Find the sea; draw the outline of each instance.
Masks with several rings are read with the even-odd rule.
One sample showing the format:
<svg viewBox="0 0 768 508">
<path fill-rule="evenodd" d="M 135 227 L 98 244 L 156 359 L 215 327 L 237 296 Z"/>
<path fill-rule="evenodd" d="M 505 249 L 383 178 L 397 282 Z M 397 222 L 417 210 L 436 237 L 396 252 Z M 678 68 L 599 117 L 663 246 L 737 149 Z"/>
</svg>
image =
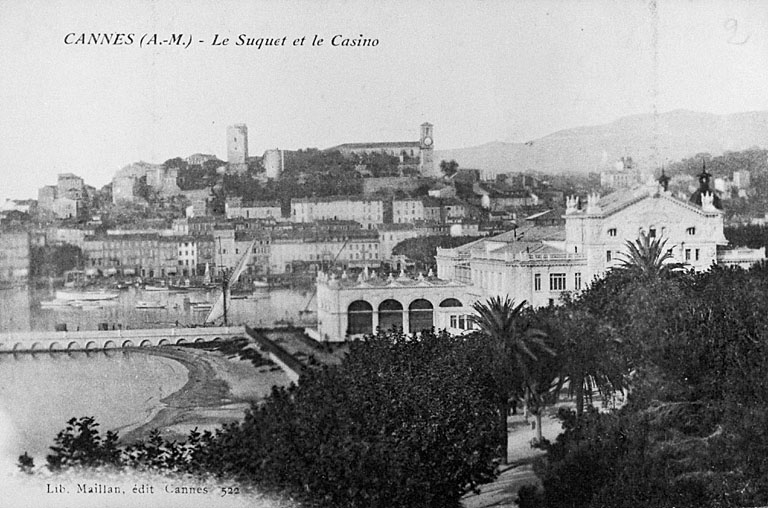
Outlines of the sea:
<svg viewBox="0 0 768 508">
<path fill-rule="evenodd" d="M 96 352 L 0 354 L 0 466 L 14 462 L 26 451 L 41 464 L 58 431 L 65 428 L 68 419 L 75 416 L 93 416 L 101 423 L 100 432 L 109 430 L 128 431 L 150 420 L 163 406 L 161 399 L 180 389 L 188 380 L 186 367 L 172 359 L 147 354 L 139 350 L 113 350 Z M 73 331 L 79 330 L 159 328 L 202 325 L 220 292 L 215 290 L 151 291 L 132 287 L 121 291 L 116 299 L 102 302 L 52 306 L 46 303 L 56 300 L 55 289 L 34 290 L 26 287 L 0 290 L 0 332 L 54 330 L 58 327 Z M 316 308 L 314 290 L 263 289 L 245 297 L 229 300 L 227 318 L 230 325 L 248 324 L 253 327 L 311 324 Z M 142 309 L 145 303 L 156 308 Z"/>
</svg>

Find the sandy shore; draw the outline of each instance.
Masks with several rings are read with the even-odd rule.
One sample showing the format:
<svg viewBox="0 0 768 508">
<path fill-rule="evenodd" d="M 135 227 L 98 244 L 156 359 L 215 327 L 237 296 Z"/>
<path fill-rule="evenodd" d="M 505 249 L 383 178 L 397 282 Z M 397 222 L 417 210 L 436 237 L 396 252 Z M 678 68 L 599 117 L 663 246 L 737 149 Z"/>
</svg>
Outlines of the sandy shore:
<svg viewBox="0 0 768 508">
<path fill-rule="evenodd" d="M 182 364 L 188 370 L 188 379 L 182 388 L 161 400 L 164 406 L 143 425 L 121 434 L 121 442 L 126 443 L 146 439 L 152 430 L 159 429 L 162 436 L 171 439 L 184 439 L 192 429 L 211 430 L 223 424 L 241 420 L 245 411 L 252 402 L 261 400 L 269 394 L 273 385 L 287 386 L 290 382 L 286 375 L 272 366 L 255 367 L 248 361 L 228 357 L 219 352 L 179 347 L 162 347 L 140 350 L 144 353 L 170 358 Z"/>
</svg>

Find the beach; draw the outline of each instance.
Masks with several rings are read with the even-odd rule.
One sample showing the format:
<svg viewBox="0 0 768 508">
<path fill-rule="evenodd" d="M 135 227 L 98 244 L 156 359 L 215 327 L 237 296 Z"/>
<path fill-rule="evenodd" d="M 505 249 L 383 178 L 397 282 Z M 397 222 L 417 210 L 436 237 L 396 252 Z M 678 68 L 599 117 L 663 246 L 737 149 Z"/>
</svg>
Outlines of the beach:
<svg viewBox="0 0 768 508">
<path fill-rule="evenodd" d="M 274 365 L 254 366 L 250 361 L 241 359 L 237 356 L 212 350 L 164 346 L 166 347 L 142 349 L 143 353 L 165 357 L 177 361 L 186 368 L 188 378 L 182 388 L 161 400 L 162 406 L 151 414 L 145 423 L 121 433 L 120 441 L 126 444 L 146 439 L 153 430 L 159 430 L 161 436 L 170 439 L 183 439 L 196 427 L 199 431 L 213 430 L 223 424 L 240 421 L 251 404 L 262 400 L 270 394 L 273 386 L 288 386 L 290 381 L 283 371 Z"/>
</svg>

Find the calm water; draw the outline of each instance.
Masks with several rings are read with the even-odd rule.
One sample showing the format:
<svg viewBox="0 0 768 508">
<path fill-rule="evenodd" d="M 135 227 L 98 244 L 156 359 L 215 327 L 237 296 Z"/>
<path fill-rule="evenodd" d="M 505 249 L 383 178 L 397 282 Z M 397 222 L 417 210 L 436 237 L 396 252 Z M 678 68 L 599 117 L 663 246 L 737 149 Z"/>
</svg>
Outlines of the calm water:
<svg viewBox="0 0 768 508">
<path fill-rule="evenodd" d="M 145 422 L 162 406 L 160 400 L 183 386 L 187 379 L 187 368 L 173 360 L 141 353 L 115 350 L 110 352 L 78 353 L 0 354 L 0 462 L 14 462 L 26 450 L 41 464 L 57 432 L 63 429 L 68 419 L 74 416 L 94 416 L 101 424 L 100 430 L 128 430 Z M 219 292 L 150 292 L 134 289 L 122 291 L 116 300 L 105 303 L 102 308 L 84 309 L 76 307 L 42 308 L 39 302 L 54 300 L 54 291 L 17 289 L 0 290 L 0 331 L 20 331 L 53 330 L 57 324 L 66 324 L 69 330 L 96 330 L 101 323 L 132 328 L 154 328 L 202 324 L 210 310 L 196 310 L 190 302 L 214 302 Z M 256 326 L 272 326 L 281 322 L 299 322 L 300 316 L 308 319 L 304 309 L 316 310 L 314 291 L 277 290 L 258 294 L 259 298 L 229 301 L 229 323 Z M 165 305 L 164 309 L 140 310 L 135 307 L 138 301 L 159 302 Z"/>
<path fill-rule="evenodd" d="M 26 450 L 41 463 L 57 432 L 63 429 L 68 419 L 81 416 L 94 416 L 101 425 L 99 431 L 116 430 L 127 431 L 147 421 L 162 406 L 160 400 L 181 388 L 188 380 L 188 371 L 183 365 L 173 360 L 162 357 L 124 351 L 89 353 L 52 353 L 0 355 L 0 461 L 15 460 Z"/>
<path fill-rule="evenodd" d="M 151 328 L 181 326 L 202 324 L 209 313 L 209 309 L 196 309 L 192 302 L 214 303 L 221 293 L 217 291 L 193 291 L 177 292 L 140 290 L 133 288 L 122 291 L 116 300 L 101 302 L 101 308 L 82 308 L 69 306 L 53 308 L 43 308 L 39 303 L 55 299 L 53 290 L 32 291 L 23 287 L 7 290 L 0 290 L 0 331 L 19 331 L 54 330 L 57 324 L 66 324 L 68 330 L 96 330 L 100 324 L 105 323 L 111 328 L 119 324 L 131 328 Z M 251 326 L 273 326 L 287 321 L 298 323 L 301 318 L 308 319 L 309 314 L 300 312 L 306 309 L 316 311 L 316 303 L 313 290 L 299 291 L 281 289 L 257 293 L 246 299 L 228 300 L 228 319 L 231 324 L 247 324 Z M 163 309 L 136 309 L 137 302 L 151 302 L 165 305 Z"/>
</svg>

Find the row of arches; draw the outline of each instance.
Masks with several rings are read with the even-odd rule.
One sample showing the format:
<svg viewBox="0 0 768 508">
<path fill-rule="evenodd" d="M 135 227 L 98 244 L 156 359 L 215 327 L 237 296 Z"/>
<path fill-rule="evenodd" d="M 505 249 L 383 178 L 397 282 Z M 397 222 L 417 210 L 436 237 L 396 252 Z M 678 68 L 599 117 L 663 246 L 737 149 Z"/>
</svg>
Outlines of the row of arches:
<svg viewBox="0 0 768 508">
<path fill-rule="evenodd" d="M 432 303 L 428 300 L 421 298 L 412 301 L 409 305 L 406 313 L 402 303 L 397 300 L 389 299 L 381 301 L 375 314 L 373 306 L 365 300 L 355 300 L 349 306 L 347 312 L 348 334 L 352 335 L 373 333 L 376 328 L 387 330 L 394 328 L 400 328 L 407 332 L 411 332 L 431 329 L 434 325 L 434 308 Z M 438 305 L 442 308 L 449 308 L 462 307 L 462 303 L 458 299 L 449 298 L 444 300 Z M 405 321 L 407 316 L 407 326 Z"/>
<path fill-rule="evenodd" d="M 206 339 L 199 337 L 192 341 L 184 338 L 172 339 L 161 339 L 155 343 L 147 339 L 135 342 L 129 339 L 121 341 L 108 340 L 104 342 L 96 341 L 74 341 L 64 342 L 54 341 L 49 343 L 35 342 L 30 345 L 22 343 L 15 343 L 9 351 L 13 352 L 30 351 L 64 351 L 87 350 L 96 350 L 126 348 L 145 348 L 159 346 L 176 345 L 180 345 L 193 342 L 198 343 L 206 342 Z M 223 340 L 219 337 L 216 337 L 211 341 L 216 342 Z"/>
</svg>

